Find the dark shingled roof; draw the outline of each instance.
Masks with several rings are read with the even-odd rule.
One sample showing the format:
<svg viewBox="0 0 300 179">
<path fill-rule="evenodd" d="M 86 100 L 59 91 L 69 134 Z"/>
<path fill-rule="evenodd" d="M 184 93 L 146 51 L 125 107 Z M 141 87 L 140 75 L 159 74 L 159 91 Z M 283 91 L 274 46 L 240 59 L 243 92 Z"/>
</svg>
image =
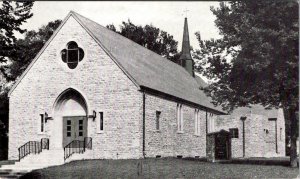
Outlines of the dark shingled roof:
<svg viewBox="0 0 300 179">
<path fill-rule="evenodd" d="M 180 98 L 185 100 L 217 111 L 218 112 L 224 113 L 221 109 L 210 103 L 210 99 L 205 95 L 203 91 L 199 90 L 200 85 L 198 83 L 184 68 L 168 60 L 140 45 L 108 29 L 91 20 L 71 11 L 71 13 L 79 22 L 95 39 L 102 47 L 131 77 L 135 83 L 141 87 L 143 86 L 155 90 Z"/>
</svg>

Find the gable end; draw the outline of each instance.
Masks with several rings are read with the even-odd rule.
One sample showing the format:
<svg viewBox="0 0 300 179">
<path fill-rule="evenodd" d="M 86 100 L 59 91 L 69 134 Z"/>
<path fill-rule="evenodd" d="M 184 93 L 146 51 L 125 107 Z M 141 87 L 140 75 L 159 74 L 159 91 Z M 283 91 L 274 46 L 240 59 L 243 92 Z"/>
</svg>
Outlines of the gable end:
<svg viewBox="0 0 300 179">
<path fill-rule="evenodd" d="M 103 50 L 114 62 L 123 72 L 134 84 L 138 89 L 139 90 L 140 90 L 140 86 L 139 86 L 134 78 L 130 75 L 129 74 L 115 59 L 102 44 L 97 40 L 92 32 L 90 32 L 90 30 L 86 28 L 76 16 L 73 11 L 70 11 L 69 13 L 62 22 L 49 39 L 35 57 L 29 65 L 17 80 L 8 93 L 8 96 L 9 98 L 14 90 L 25 76 L 37 60 L 45 50 L 54 38 L 70 17 L 71 15 L 86 31 L 95 41 Z"/>
</svg>

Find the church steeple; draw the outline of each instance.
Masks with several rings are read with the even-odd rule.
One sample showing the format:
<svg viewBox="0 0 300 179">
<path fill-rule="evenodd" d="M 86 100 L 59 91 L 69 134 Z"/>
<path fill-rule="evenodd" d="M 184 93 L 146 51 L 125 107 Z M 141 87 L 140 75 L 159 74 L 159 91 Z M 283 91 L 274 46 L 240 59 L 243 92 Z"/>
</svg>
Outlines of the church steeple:
<svg viewBox="0 0 300 179">
<path fill-rule="evenodd" d="M 194 78 L 194 62 L 191 56 L 190 51 L 190 44 L 189 37 L 188 26 L 187 17 L 185 17 L 184 26 L 183 36 L 182 47 L 181 55 L 179 61 L 180 59 L 180 65 L 183 66 Z"/>
</svg>

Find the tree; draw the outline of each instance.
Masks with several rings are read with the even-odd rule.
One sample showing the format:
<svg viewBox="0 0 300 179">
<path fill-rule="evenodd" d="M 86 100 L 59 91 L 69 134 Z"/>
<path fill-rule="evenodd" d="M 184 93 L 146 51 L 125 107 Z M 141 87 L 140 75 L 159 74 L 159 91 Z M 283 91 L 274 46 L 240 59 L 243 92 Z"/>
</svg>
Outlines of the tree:
<svg viewBox="0 0 300 179">
<path fill-rule="evenodd" d="M 31 30 L 31 31 L 26 32 L 25 37 L 24 39 L 20 39 L 16 40 L 15 45 L 16 43 L 15 55 L 11 57 L 10 58 L 11 63 L 2 66 L 0 69 L 4 76 L 8 81 L 13 81 L 19 76 L 20 76 L 44 45 L 61 23 L 63 21 L 59 20 L 49 22 L 45 27 L 45 25 L 41 27 L 38 31 Z"/>
<path fill-rule="evenodd" d="M 135 42 L 164 57 L 174 62 L 178 60 L 180 55 L 177 51 L 177 46 L 178 42 L 174 40 L 173 36 L 164 31 L 160 30 L 160 29 L 155 27 L 152 25 L 145 25 L 144 27 L 137 25 L 133 24 L 129 19 L 128 22 L 122 22 L 122 25 L 120 25 L 120 31 L 117 31 L 114 25 L 113 24 L 105 26 L 109 29 L 120 34 L 125 37 L 130 39 Z"/>
<path fill-rule="evenodd" d="M 33 2 L 28 1 L 24 2 L 3 1 L 1 4 L 0 11 L 0 50 L 0 63 L 6 62 L 8 57 L 9 58 L 15 55 L 14 53 L 16 48 L 16 43 L 15 45 L 16 38 L 14 34 L 15 32 L 16 31 L 20 33 L 24 33 L 26 30 L 20 28 L 20 27 L 25 21 L 34 15 L 30 12 L 33 5 Z"/>
<path fill-rule="evenodd" d="M 220 32 L 222 39 L 214 39 L 203 41 L 200 38 L 200 34 L 196 33 L 200 46 L 200 50 L 195 51 L 194 56 L 197 60 L 196 69 L 213 82 L 203 90 L 212 98 L 215 105 L 222 105 L 223 109 L 231 110 L 240 106 L 246 106 L 254 104 L 260 104 L 268 108 L 283 108 L 286 122 L 290 127 L 291 146 L 290 151 L 290 162 L 293 167 L 297 166 L 296 152 L 297 126 L 297 119 L 296 115 L 299 105 L 298 67 L 299 69 L 298 59 L 299 39 L 298 5 L 297 1 L 239 1 L 226 3 L 221 2 L 219 7 L 215 8 L 211 7 L 211 10 L 216 17 L 215 23 Z"/>
</svg>

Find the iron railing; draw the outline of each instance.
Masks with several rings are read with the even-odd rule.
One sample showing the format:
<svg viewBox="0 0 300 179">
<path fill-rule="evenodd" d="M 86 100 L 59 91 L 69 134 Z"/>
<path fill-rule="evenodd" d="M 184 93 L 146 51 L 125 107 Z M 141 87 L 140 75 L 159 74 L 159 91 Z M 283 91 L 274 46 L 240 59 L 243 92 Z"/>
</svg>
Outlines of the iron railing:
<svg viewBox="0 0 300 179">
<path fill-rule="evenodd" d="M 49 151 L 49 139 L 47 138 L 42 138 L 41 141 L 30 141 L 26 143 L 20 147 L 18 148 L 19 154 L 19 160 L 20 160 L 26 156 L 32 153 L 37 154 L 39 154 L 44 149 L 48 149 Z"/>
<path fill-rule="evenodd" d="M 42 138 L 41 141 L 41 145 L 42 149 L 45 149 L 49 150 L 49 139 L 47 138 Z"/>
<path fill-rule="evenodd" d="M 71 156 L 72 154 L 77 153 L 84 153 L 86 149 L 92 149 L 92 138 L 90 137 L 85 137 L 83 141 L 78 140 L 74 140 L 68 144 L 64 147 L 64 160 L 65 160 Z"/>
</svg>

